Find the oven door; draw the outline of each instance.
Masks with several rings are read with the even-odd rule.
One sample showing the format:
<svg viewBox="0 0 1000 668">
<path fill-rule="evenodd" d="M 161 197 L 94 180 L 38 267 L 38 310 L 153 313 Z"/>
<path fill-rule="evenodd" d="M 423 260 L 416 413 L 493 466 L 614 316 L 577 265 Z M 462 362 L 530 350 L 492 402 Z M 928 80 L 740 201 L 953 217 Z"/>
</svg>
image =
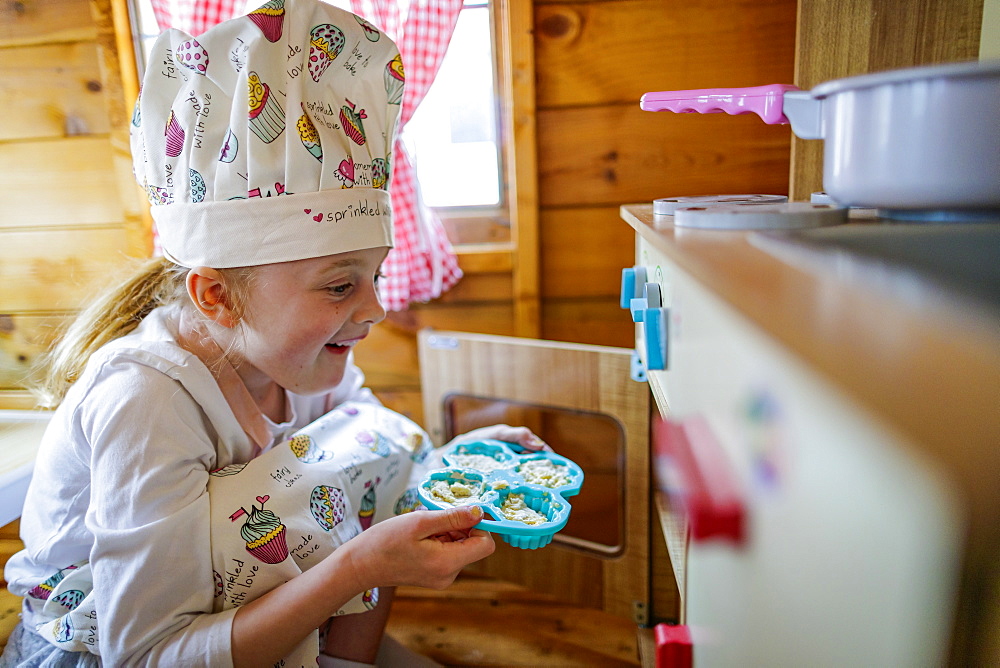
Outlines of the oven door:
<svg viewBox="0 0 1000 668">
<path fill-rule="evenodd" d="M 474 334 L 425 330 L 418 336 L 425 426 L 437 446 L 473 428 L 500 423 L 528 426 L 558 452 L 581 465 L 586 475 L 581 493 L 570 500 L 573 508 L 568 524 L 544 549 L 519 550 L 498 540 L 496 554 L 468 568 L 471 572 L 515 582 L 578 605 L 593 607 L 646 624 L 650 613 L 650 523 L 649 393 L 646 384 L 630 379 L 631 350 Z"/>
</svg>

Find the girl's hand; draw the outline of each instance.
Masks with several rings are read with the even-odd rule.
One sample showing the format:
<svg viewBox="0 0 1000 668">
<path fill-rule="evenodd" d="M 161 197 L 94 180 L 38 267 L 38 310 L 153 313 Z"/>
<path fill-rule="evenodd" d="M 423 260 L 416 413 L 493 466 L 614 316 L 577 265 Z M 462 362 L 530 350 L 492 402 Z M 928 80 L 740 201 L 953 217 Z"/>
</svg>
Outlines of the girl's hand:
<svg viewBox="0 0 1000 668">
<path fill-rule="evenodd" d="M 553 450 L 545 442 L 526 427 L 514 427 L 504 424 L 499 424 L 476 429 L 456 437 L 449 442 L 445 447 L 461 442 L 488 439 L 494 439 L 514 443 L 529 451 Z"/>
<path fill-rule="evenodd" d="M 320 563 L 256 599 L 239 607 L 233 619 L 232 641 L 234 666 L 269 666 L 287 654 L 309 633 L 329 621 L 339 608 L 360 592 L 377 587 L 408 585 L 441 589 L 451 584 L 464 566 L 492 554 L 495 544 L 490 534 L 473 528 L 483 517 L 483 509 L 476 507 L 457 507 L 442 511 L 415 511 L 383 521 L 368 528 L 336 549 Z"/>
<path fill-rule="evenodd" d="M 495 550 L 495 543 L 488 532 L 472 528 L 484 517 L 480 507 L 456 507 L 439 511 L 416 511 L 389 519 L 374 525 L 343 545 L 338 551 L 346 551 L 345 565 L 351 577 L 365 589 L 380 586 L 408 585 L 442 589 L 451 584 L 463 567 L 488 556 Z"/>
</svg>

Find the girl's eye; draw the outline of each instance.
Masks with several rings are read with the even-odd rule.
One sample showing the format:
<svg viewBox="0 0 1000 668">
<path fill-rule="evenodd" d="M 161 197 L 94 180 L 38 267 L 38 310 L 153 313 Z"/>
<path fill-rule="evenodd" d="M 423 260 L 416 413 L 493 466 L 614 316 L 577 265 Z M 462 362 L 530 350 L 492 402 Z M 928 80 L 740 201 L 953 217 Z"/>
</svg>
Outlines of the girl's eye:
<svg viewBox="0 0 1000 668">
<path fill-rule="evenodd" d="M 332 296 L 341 297 L 348 295 L 352 291 L 355 286 L 355 283 L 351 281 L 345 281 L 347 282 L 331 285 L 325 288 Z M 377 287 L 381 278 L 384 278 L 384 274 L 378 269 L 373 278 L 373 285 Z"/>
</svg>

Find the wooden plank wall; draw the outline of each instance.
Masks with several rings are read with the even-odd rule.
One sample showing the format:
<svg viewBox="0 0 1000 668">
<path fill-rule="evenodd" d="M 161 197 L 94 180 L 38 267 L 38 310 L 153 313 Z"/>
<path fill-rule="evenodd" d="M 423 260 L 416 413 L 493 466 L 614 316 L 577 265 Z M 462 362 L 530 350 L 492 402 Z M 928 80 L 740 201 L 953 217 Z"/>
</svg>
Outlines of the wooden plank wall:
<svg viewBox="0 0 1000 668">
<path fill-rule="evenodd" d="M 96 285 L 115 275 L 128 259 L 149 253 L 139 190 L 132 182 L 127 147 L 127 113 L 121 90 L 109 8 L 104 0 L 26 0 L 0 4 L 0 95 L 9 111 L 0 130 L 0 295 L 0 408 L 27 408 L 33 404 L 27 394 L 16 389 L 31 361 L 46 348 L 58 326 L 86 300 Z"/>
<path fill-rule="evenodd" d="M 633 328 L 617 306 L 621 268 L 633 265 L 634 241 L 618 217 L 618 205 L 669 196 L 752 192 L 787 193 L 790 134 L 787 128 L 767 126 L 754 117 L 683 115 L 643 112 L 638 105 L 643 92 L 730 86 L 748 86 L 791 81 L 794 59 L 795 2 L 788 0 L 743 1 L 721 0 L 604 0 L 591 2 L 536 2 L 539 173 L 544 338 L 631 347 Z"/>
<path fill-rule="evenodd" d="M 618 216 L 619 205 L 667 196 L 749 192 L 788 193 L 790 130 L 764 124 L 755 117 L 673 115 L 642 112 L 638 106 L 641 95 L 649 91 L 790 82 L 793 74 L 796 10 L 795 0 L 587 0 L 572 2 L 534 0 L 534 40 L 540 255 L 541 333 L 544 339 L 632 347 L 633 326 L 618 307 L 621 268 L 633 265 L 634 239 Z M 419 384 L 413 362 L 415 333 L 421 326 L 513 336 L 512 286 L 506 268 L 474 267 L 474 258 L 461 257 L 467 276 L 458 287 L 433 304 L 415 307 L 382 328 L 356 352 L 372 386 L 387 403 L 420 420 Z"/>
</svg>

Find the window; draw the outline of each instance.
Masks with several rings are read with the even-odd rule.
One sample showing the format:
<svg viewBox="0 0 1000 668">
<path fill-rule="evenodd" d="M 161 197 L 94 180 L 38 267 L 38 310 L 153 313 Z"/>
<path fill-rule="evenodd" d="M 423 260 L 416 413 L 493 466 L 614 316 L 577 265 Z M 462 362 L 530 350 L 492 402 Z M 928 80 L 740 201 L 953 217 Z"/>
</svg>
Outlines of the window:
<svg viewBox="0 0 1000 668">
<path fill-rule="evenodd" d="M 151 0 L 132 0 L 129 4 L 132 18 L 134 45 L 139 76 L 141 80 L 153 43 L 160 32 L 151 4 Z"/>
<path fill-rule="evenodd" d="M 494 209 L 501 204 L 500 163 L 497 126 L 495 61 L 489 8 L 487 0 L 465 0 L 447 53 L 433 85 L 406 127 L 403 138 L 414 158 L 424 203 L 434 208 L 489 207 Z"/>
</svg>

